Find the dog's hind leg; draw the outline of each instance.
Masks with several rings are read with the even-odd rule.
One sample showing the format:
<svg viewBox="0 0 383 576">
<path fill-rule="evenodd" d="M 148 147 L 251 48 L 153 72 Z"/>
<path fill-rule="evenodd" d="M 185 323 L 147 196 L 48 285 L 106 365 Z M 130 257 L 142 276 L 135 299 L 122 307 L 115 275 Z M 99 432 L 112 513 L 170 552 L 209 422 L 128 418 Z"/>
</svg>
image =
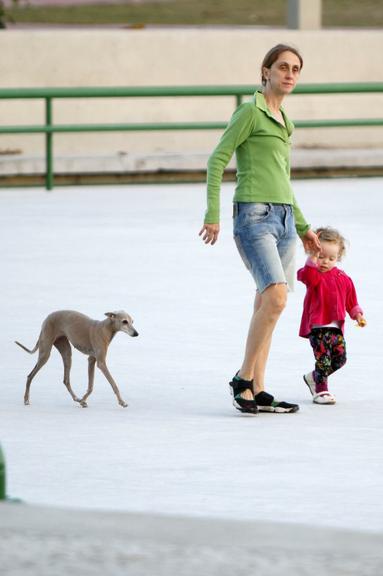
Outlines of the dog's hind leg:
<svg viewBox="0 0 383 576">
<path fill-rule="evenodd" d="M 70 344 L 68 339 L 64 335 L 55 341 L 54 345 L 62 356 L 64 367 L 64 375 L 63 382 L 66 387 L 72 398 L 76 402 L 80 402 L 80 399 L 76 396 L 71 387 L 70 380 L 70 372 L 72 364 L 72 352 Z"/>
<path fill-rule="evenodd" d="M 89 397 L 93 390 L 94 383 L 95 367 L 96 361 L 95 357 L 89 355 L 88 360 L 88 387 L 87 391 L 83 397 L 80 401 L 81 406 L 83 407 L 87 407 L 87 403 L 86 401 L 88 397 Z"/>
<path fill-rule="evenodd" d="M 44 350 L 40 349 L 39 353 L 39 357 L 37 362 L 35 366 L 31 372 L 27 377 L 27 381 L 26 386 L 24 397 L 24 405 L 29 405 L 30 404 L 29 400 L 29 396 L 31 383 L 34 377 L 41 368 L 45 365 L 48 360 L 50 356 L 51 346 Z"/>
</svg>

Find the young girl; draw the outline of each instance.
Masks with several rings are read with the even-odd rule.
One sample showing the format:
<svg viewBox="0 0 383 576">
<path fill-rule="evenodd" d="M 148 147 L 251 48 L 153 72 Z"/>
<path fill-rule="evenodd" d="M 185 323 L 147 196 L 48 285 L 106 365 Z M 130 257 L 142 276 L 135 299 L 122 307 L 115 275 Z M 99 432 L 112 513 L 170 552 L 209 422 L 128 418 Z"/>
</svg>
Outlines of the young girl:
<svg viewBox="0 0 383 576">
<path fill-rule="evenodd" d="M 314 352 L 315 362 L 315 369 L 303 377 L 313 397 L 313 402 L 319 404 L 332 404 L 336 402 L 334 395 L 329 392 L 327 382 L 328 376 L 343 366 L 346 361 L 346 344 L 343 336 L 346 312 L 363 328 L 366 324 L 362 310 L 358 303 L 355 288 L 351 278 L 335 266 L 345 253 L 345 240 L 337 230 L 327 227 L 317 229 L 316 233 L 319 239 L 321 248 L 319 253 L 310 254 L 304 267 L 299 270 L 297 275 L 298 279 L 306 285 L 307 290 L 304 305 L 299 335 L 309 339 Z"/>
</svg>

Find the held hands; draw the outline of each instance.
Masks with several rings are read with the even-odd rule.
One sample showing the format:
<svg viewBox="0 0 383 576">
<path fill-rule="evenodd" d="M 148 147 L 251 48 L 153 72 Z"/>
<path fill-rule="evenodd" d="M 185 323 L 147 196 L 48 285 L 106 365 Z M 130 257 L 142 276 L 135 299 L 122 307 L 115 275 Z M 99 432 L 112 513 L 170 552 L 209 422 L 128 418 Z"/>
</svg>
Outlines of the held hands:
<svg viewBox="0 0 383 576">
<path fill-rule="evenodd" d="M 202 240 L 203 240 L 205 244 L 209 244 L 214 245 L 217 241 L 220 229 L 220 225 L 218 224 L 204 224 L 202 228 L 199 233 L 199 236 L 202 236 Z"/>
<path fill-rule="evenodd" d="M 313 230 L 309 229 L 304 236 L 301 236 L 302 244 L 303 242 L 305 252 L 313 258 L 317 258 L 321 250 L 321 247 L 319 238 Z"/>
</svg>

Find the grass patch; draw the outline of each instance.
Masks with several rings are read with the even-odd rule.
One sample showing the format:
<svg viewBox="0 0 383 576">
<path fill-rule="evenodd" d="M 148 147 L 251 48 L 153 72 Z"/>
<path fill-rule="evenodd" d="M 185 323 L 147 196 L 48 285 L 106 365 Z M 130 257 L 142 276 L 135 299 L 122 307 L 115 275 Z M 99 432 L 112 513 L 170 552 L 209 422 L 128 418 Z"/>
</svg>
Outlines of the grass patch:
<svg viewBox="0 0 383 576">
<path fill-rule="evenodd" d="M 148 25 L 259 25 L 282 26 L 284 22 L 284 0 L 275 0 L 269 3 L 262 0 L 206 0 L 170 0 L 162 2 L 147 2 L 140 4 L 125 4 L 58 6 L 21 6 L 6 10 L 7 16 L 20 23 L 85 24 Z"/>
<path fill-rule="evenodd" d="M 169 0 L 157 3 L 150 2 L 126 4 L 55 6 L 37 6 L 21 4 L 5 9 L 5 20 L 17 23 L 91 25 L 143 26 L 148 25 L 192 25 L 215 26 L 223 25 L 266 26 L 286 26 L 286 14 L 287 0 L 275 0 L 268 2 L 260 0 Z M 323 27 L 329 28 L 334 27 L 383 27 L 383 0 L 322 0 L 322 13 Z"/>
<path fill-rule="evenodd" d="M 357 28 L 366 27 L 379 28 L 383 27 L 383 0 L 322 0 L 323 12 L 322 22 L 324 27 L 353 27 Z"/>
</svg>

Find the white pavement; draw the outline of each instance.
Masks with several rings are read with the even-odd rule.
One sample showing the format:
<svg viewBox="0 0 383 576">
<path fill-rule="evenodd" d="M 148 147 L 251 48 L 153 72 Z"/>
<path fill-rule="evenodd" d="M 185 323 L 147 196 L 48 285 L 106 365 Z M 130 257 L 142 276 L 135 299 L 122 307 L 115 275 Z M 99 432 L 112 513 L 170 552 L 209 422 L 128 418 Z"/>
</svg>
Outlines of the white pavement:
<svg viewBox="0 0 383 576">
<path fill-rule="evenodd" d="M 347 320 L 348 365 L 332 378 L 332 390 L 338 398 L 337 406 L 313 406 L 301 376 L 313 365 L 309 343 L 297 336 L 304 291 L 298 284 L 275 334 L 268 373 L 268 389 L 279 398 L 299 402 L 301 409 L 297 414 L 243 417 L 231 407 L 227 383 L 240 363 L 254 291 L 251 279 L 238 258 L 231 236 L 231 184 L 224 185 L 222 196 L 222 234 L 216 247 L 204 246 L 198 237 L 204 208 L 204 185 L 142 186 L 58 189 L 50 193 L 35 189 L 0 191 L 1 301 L 1 332 L 0 441 L 6 456 L 9 494 L 29 504 L 72 509 L 158 514 L 257 522 L 285 522 L 293 529 L 298 525 L 383 533 L 382 396 L 382 272 L 379 260 L 383 245 L 380 233 L 383 202 L 383 179 L 295 181 L 294 186 L 302 210 L 313 225 L 329 224 L 339 227 L 351 243 L 344 267 L 354 280 L 369 325 L 361 331 Z M 32 384 L 30 407 L 22 405 L 26 375 L 37 360 L 14 345 L 15 338 L 30 347 L 35 344 L 44 315 L 58 308 L 73 308 L 99 319 L 109 310 L 125 308 L 134 317 L 139 339 L 118 335 L 111 346 L 107 363 L 130 407 L 120 409 L 105 378 L 98 373 L 88 410 L 74 404 L 63 386 L 61 360 L 55 352 Z M 85 390 L 87 359 L 75 351 L 72 380 L 75 391 Z M 298 264 L 304 263 L 304 253 L 298 246 Z"/>
</svg>

